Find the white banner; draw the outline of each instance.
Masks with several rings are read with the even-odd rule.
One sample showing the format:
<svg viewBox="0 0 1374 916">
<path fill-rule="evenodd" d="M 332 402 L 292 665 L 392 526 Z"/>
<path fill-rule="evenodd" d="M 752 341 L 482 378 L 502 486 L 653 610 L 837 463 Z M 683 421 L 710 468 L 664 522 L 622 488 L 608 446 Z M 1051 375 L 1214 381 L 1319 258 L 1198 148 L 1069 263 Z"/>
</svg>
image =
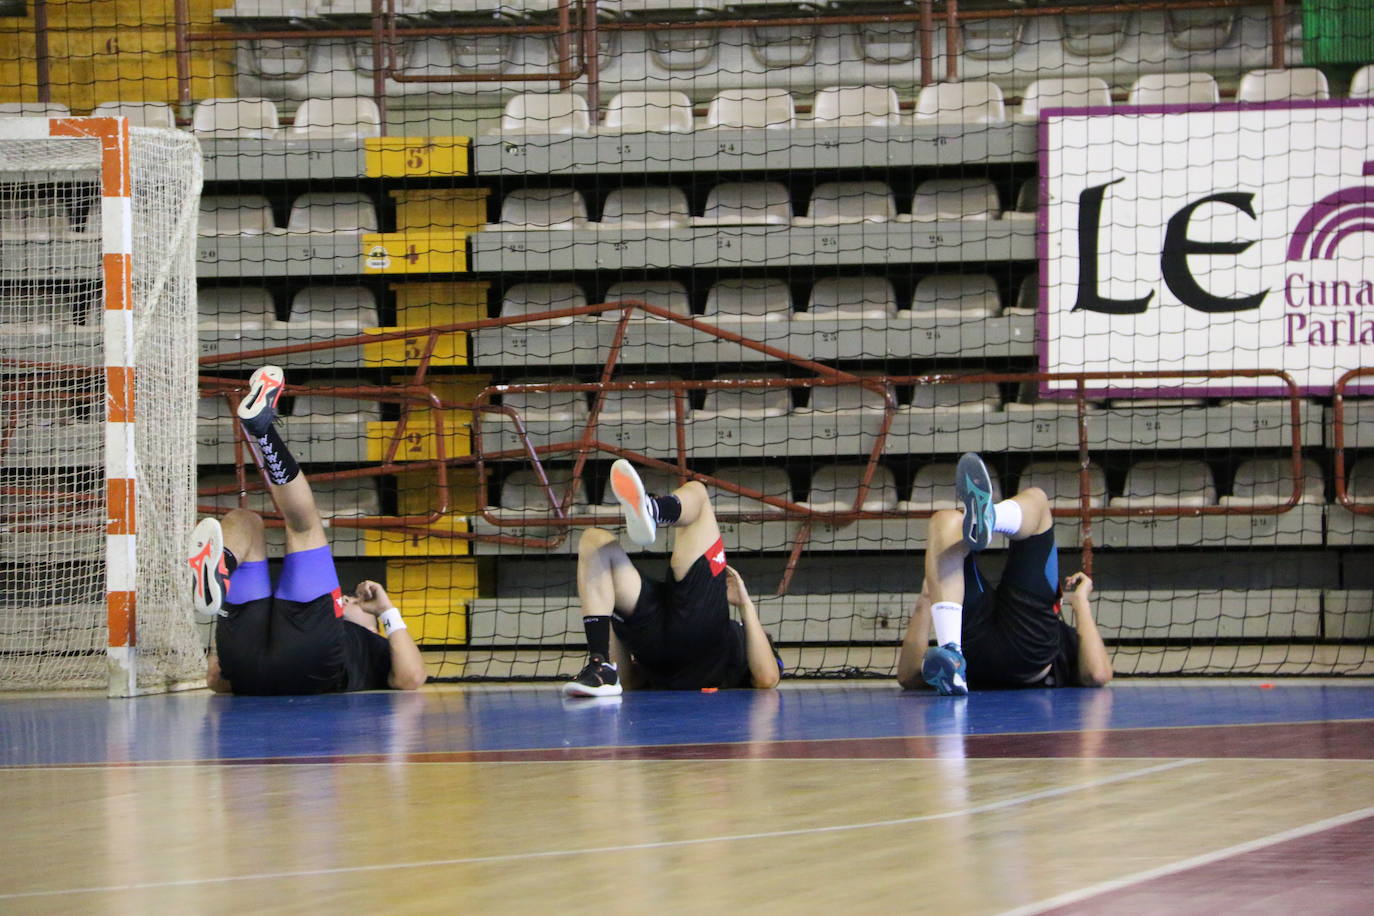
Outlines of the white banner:
<svg viewBox="0 0 1374 916">
<path fill-rule="evenodd" d="M 1342 373 L 1374 361 L 1374 104 L 1333 102 L 1196 108 L 1126 108 L 1050 114 L 1042 118 L 1039 352 L 1042 372 L 1087 372 L 1277 369 L 1290 373 L 1306 393 L 1328 393 Z M 1261 379 L 1120 380 L 1090 382 L 1093 393 L 1116 395 L 1286 393 L 1273 376 Z M 1074 388 L 1070 381 L 1047 384 L 1046 393 Z"/>
</svg>

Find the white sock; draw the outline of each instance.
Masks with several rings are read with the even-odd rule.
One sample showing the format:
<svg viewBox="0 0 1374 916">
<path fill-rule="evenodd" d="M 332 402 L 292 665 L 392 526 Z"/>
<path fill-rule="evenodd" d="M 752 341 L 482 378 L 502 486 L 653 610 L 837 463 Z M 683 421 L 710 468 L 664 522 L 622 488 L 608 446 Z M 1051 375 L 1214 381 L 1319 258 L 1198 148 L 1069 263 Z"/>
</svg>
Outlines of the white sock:
<svg viewBox="0 0 1374 916">
<path fill-rule="evenodd" d="M 932 614 L 937 644 L 943 646 L 952 643 L 957 647 L 961 646 L 962 616 L 962 604 L 950 602 L 937 602 L 932 605 Z"/>
<path fill-rule="evenodd" d="M 994 505 L 994 511 L 995 519 L 993 528 L 995 532 L 1007 535 L 1014 535 L 1019 531 L 1023 520 L 1023 512 L 1021 506 L 1014 499 L 1006 499 Z"/>
</svg>

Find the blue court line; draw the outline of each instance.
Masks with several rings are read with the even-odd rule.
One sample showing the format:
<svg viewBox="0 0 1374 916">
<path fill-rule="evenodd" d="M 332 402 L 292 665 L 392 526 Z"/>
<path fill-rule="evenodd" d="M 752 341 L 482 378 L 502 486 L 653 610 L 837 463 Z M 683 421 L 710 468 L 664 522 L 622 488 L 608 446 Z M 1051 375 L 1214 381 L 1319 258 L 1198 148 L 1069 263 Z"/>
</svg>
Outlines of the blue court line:
<svg viewBox="0 0 1374 916">
<path fill-rule="evenodd" d="M 315 757 L 570 748 L 629 747 L 703 743 L 967 735 L 1310 722 L 1374 718 L 1374 686 L 1278 685 L 1274 686 L 1124 684 L 1101 690 L 1082 689 L 976 692 L 965 700 L 875 686 L 826 686 L 776 690 L 627 694 L 619 704 L 562 699 L 554 686 L 464 689 L 428 689 L 408 694 L 390 692 L 287 698 L 223 697 L 201 692 L 120 700 L 97 698 L 0 698 L 0 766 Z"/>
</svg>

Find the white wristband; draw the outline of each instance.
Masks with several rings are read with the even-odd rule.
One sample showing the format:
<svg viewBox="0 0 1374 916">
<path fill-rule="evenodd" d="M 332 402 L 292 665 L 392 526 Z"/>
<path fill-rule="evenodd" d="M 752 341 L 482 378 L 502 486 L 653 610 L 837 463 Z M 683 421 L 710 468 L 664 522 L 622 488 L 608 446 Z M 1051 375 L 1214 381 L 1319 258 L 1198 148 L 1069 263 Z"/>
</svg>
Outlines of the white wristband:
<svg viewBox="0 0 1374 916">
<path fill-rule="evenodd" d="M 385 634 L 389 638 L 394 632 L 408 628 L 402 617 L 398 609 L 393 607 L 384 611 L 378 615 L 378 619 L 382 626 Z"/>
</svg>

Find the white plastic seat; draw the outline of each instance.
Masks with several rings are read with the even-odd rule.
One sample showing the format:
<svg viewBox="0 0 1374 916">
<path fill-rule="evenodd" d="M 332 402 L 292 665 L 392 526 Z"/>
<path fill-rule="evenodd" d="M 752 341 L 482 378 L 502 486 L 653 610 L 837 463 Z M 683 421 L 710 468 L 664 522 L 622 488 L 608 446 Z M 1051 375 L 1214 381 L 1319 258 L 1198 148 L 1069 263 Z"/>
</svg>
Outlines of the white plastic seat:
<svg viewBox="0 0 1374 916">
<path fill-rule="evenodd" d="M 811 385 L 808 405 L 804 408 L 800 408 L 798 412 L 821 413 L 832 413 L 856 411 L 868 413 L 886 411 L 887 400 L 881 392 L 859 384 L 847 384 L 843 385 Z"/>
<path fill-rule="evenodd" d="M 1284 504 L 1291 496 L 1295 485 L 1291 458 L 1258 458 L 1245 460 L 1236 470 L 1231 494 L 1221 497 L 1220 504 L 1224 506 L 1248 506 Z M 1321 467 L 1314 459 L 1306 458 L 1302 463 L 1304 478 L 1299 504 L 1324 504 L 1324 480 Z"/>
<path fill-rule="evenodd" d="M 816 512 L 843 512 L 853 509 L 867 464 L 845 463 L 818 467 L 812 477 L 806 500 L 800 504 Z M 867 512 L 895 511 L 899 504 L 899 496 L 894 475 L 890 468 L 880 464 L 874 469 L 865 498 L 859 508 Z"/>
<path fill-rule="evenodd" d="M 73 228 L 65 206 L 56 199 L 30 199 L 26 201 L 12 203 L 0 213 L 0 238 L 33 241 L 50 241 L 70 238 L 73 234 Z"/>
<path fill-rule="evenodd" d="M 826 277 L 817 281 L 811 291 L 807 311 L 794 317 L 799 320 L 871 319 L 881 320 L 894 317 L 897 311 L 896 296 L 891 282 L 886 277 L 861 276 L 857 277 Z"/>
<path fill-rule="evenodd" d="M 1212 52 L 1220 50 L 1229 42 L 1237 24 L 1238 18 L 1236 9 L 1196 9 L 1192 10 L 1169 10 L 1164 13 L 1166 34 L 1169 44 L 1182 51 L 1199 51 Z"/>
<path fill-rule="evenodd" d="M 381 130 L 380 110 L 372 98 L 352 97 L 348 98 L 322 98 L 306 99 L 298 108 L 288 134 L 288 139 L 348 139 L 380 136 Z"/>
<path fill-rule="evenodd" d="M 382 402 L 364 399 L 308 393 L 308 388 L 347 388 L 364 386 L 371 383 L 359 378 L 350 378 L 309 383 L 307 391 L 296 395 L 292 406 L 291 417 L 296 421 L 331 421 L 335 423 L 359 423 L 380 421 L 382 416 Z"/>
<path fill-rule="evenodd" d="M 576 424 L 586 420 L 589 412 L 587 394 L 581 391 L 537 391 L 506 392 L 502 396 L 502 405 L 517 411 L 525 422 L 558 423 Z M 554 379 L 521 379 L 520 384 L 555 383 L 573 384 L 578 381 L 574 378 Z M 495 418 L 504 419 L 506 414 L 484 414 L 484 419 Z"/>
<path fill-rule="evenodd" d="M 590 112 L 587 101 L 583 96 L 569 92 L 549 93 L 526 93 L 515 96 L 506 104 L 501 123 L 501 133 L 506 134 L 545 135 L 587 134 L 591 129 Z"/>
<path fill-rule="evenodd" d="M 201 139 L 275 139 L 279 134 L 279 117 L 276 105 L 271 100 L 260 98 L 211 98 L 199 102 L 194 109 L 192 121 L 192 132 Z"/>
<path fill-rule="evenodd" d="M 517 512 L 524 512 L 548 515 L 553 512 L 548 492 L 541 483 L 533 468 L 521 468 L 508 475 L 501 484 L 499 503 L 501 509 Z M 568 468 L 552 468 L 544 467 L 545 476 L 556 500 L 562 500 L 572 481 L 572 470 Z M 574 492 L 572 501 L 567 510 L 569 514 L 584 514 L 589 505 L 585 492 L 586 482 L 585 476 Z"/>
<path fill-rule="evenodd" d="M 913 317 L 935 316 L 940 317 L 980 318 L 996 316 L 1000 311 L 1001 305 L 1000 296 L 995 280 L 986 274 L 966 275 L 950 275 L 941 274 L 924 277 L 918 281 L 914 290 L 911 309 Z"/>
<path fill-rule="evenodd" d="M 367 195 L 360 192 L 313 192 L 300 195 L 294 200 L 289 217 L 287 233 L 325 233 L 358 234 L 377 231 L 377 217 L 374 203 Z"/>
<path fill-rule="evenodd" d="M 607 229 L 675 228 L 690 226 L 691 214 L 686 194 L 680 187 L 672 186 L 618 188 L 610 192 L 603 207 L 602 218 L 598 226 Z"/>
<path fill-rule="evenodd" d="M 583 228 L 587 225 L 587 211 L 585 199 L 580 191 L 569 188 L 524 188 L 510 192 L 502 201 L 501 218 L 498 224 L 488 228 L 498 231 L 527 231 L 564 230 Z"/>
<path fill-rule="evenodd" d="M 774 466 L 719 467 L 714 475 L 717 479 L 789 503 L 792 499 L 791 483 L 787 472 L 782 468 Z M 717 513 L 726 511 L 782 515 L 784 510 L 721 488 L 712 488 L 712 504 Z"/>
<path fill-rule="evenodd" d="M 1352 77 L 1348 93 L 1348 98 L 1374 98 L 1374 64 L 1369 64 L 1359 68 Z"/>
<path fill-rule="evenodd" d="M 198 234 L 204 236 L 261 235 L 278 233 L 270 203 L 262 195 L 234 195 L 230 196 L 206 196 L 199 199 Z"/>
<path fill-rule="evenodd" d="M 650 305 L 667 310 L 677 315 L 687 316 L 691 314 L 690 297 L 685 287 L 679 281 L 651 280 L 643 281 L 634 280 L 618 282 L 608 288 L 603 301 L 640 300 Z M 609 310 L 600 314 L 601 319 L 616 321 L 620 319 L 623 313 L 617 310 Z M 653 320 L 665 320 L 640 310 L 632 312 L 632 318 L 649 318 Z"/>
<path fill-rule="evenodd" d="M 317 508 L 322 518 L 352 518 L 377 516 L 381 514 L 381 502 L 376 479 L 363 477 L 359 478 L 323 481 L 311 480 L 312 488 Z"/>
<path fill-rule="evenodd" d="M 1002 409 L 999 388 L 994 382 L 977 383 L 950 383 L 930 385 L 917 385 L 913 390 L 913 399 L 909 409 L 917 411 L 959 411 L 992 412 Z"/>
<path fill-rule="evenodd" d="M 1114 410 L 1154 410 L 1177 410 L 1201 408 L 1205 407 L 1207 403 L 1206 398 L 1196 398 L 1175 397 L 1171 398 L 1129 398 L 1111 399 L 1107 405 Z"/>
<path fill-rule="evenodd" d="M 1214 77 L 1207 73 L 1199 72 L 1172 72 L 1141 75 L 1132 85 L 1128 97 L 1128 105 L 1217 104 L 1220 100 L 1219 87 Z"/>
<path fill-rule="evenodd" d="M 1041 398 L 1037 382 L 1030 382 L 1018 386 L 1016 399 L 1004 404 L 1002 409 L 1012 412 L 1028 413 L 1037 418 L 1072 417 L 1077 416 L 1077 402 L 1071 398 Z M 1087 401 L 1085 410 L 1095 412 L 1102 410 L 1102 401 Z"/>
<path fill-rule="evenodd" d="M 24 118 L 65 117 L 71 114 L 69 107 L 64 104 L 55 102 L 2 102 L 0 106 L 0 118 Z"/>
<path fill-rule="evenodd" d="M 599 416 L 601 421 L 612 423 L 632 422 L 637 423 L 647 422 L 670 423 L 675 420 L 675 410 L 676 392 L 666 388 L 652 389 L 605 390 L 602 410 Z M 655 381 L 667 380 L 665 376 L 624 376 L 616 378 L 614 382 Z M 684 420 L 690 417 L 690 398 L 684 398 Z"/>
<path fill-rule="evenodd" d="M 127 118 L 131 126 L 173 129 L 176 127 L 174 112 L 169 104 L 162 102 L 133 102 L 112 101 L 99 103 L 91 112 L 92 117 L 122 117 Z"/>
<path fill-rule="evenodd" d="M 558 282 L 533 282 L 515 284 L 507 290 L 502 300 L 500 317 L 511 317 L 549 311 L 584 307 L 588 304 L 583 290 L 578 284 Z M 531 325 L 554 326 L 572 324 L 576 319 L 573 315 L 543 320 L 528 323 Z"/>
<path fill-rule="evenodd" d="M 990 180 L 975 178 L 958 178 L 954 179 L 933 179 L 921 182 L 917 187 L 913 196 L 910 214 L 898 218 L 904 221 L 983 220 L 997 219 L 1000 215 L 1000 202 L 996 188 Z"/>
<path fill-rule="evenodd" d="M 1374 503 L 1374 458 L 1363 458 L 1355 461 L 1348 473 L 1346 483 L 1347 495 L 1353 500 L 1363 503 Z"/>
<path fill-rule="evenodd" d="M 1003 218 L 1014 219 L 1035 219 L 1038 214 L 1039 179 L 1033 178 L 1022 182 L 1018 187 L 1014 209 L 1003 213 Z"/>
<path fill-rule="evenodd" d="M 1211 470 L 1204 462 L 1195 460 L 1164 459 L 1139 461 L 1128 470 L 1122 495 L 1111 500 L 1110 506 L 1121 508 L 1179 506 L 1209 506 L 1217 504 L 1217 491 Z"/>
<path fill-rule="evenodd" d="M 1321 70 L 1309 67 L 1252 70 L 1243 75 L 1236 93 L 1236 102 L 1262 102 L 1324 100 L 1330 96 L 1327 78 Z"/>
<path fill-rule="evenodd" d="M 346 286 L 309 286 L 296 293 L 291 303 L 289 324 L 329 328 L 338 333 L 361 333 L 363 329 L 381 326 L 375 296 L 371 290 L 362 287 Z"/>
<path fill-rule="evenodd" d="M 1019 491 L 1035 486 L 1044 491 L 1051 507 L 1068 508 L 1080 506 L 1080 470 L 1078 462 L 1068 461 L 1031 462 L 1022 472 L 1018 484 Z M 1102 467 L 1096 464 L 1089 464 L 1089 503 L 1094 508 L 1103 508 L 1106 504 L 1108 495 L 1105 473 Z"/>
<path fill-rule="evenodd" d="M 276 314 L 272 298 L 266 289 L 253 287 L 225 287 L 221 288 L 202 288 L 197 291 L 198 329 L 208 331 L 248 331 L 261 330 L 276 324 Z"/>
<path fill-rule="evenodd" d="M 1039 279 L 1038 274 L 1030 274 L 1024 278 L 1018 289 L 1016 299 L 1014 303 L 1006 307 L 1003 314 L 1012 315 L 1033 315 L 1038 312 L 1039 290 Z"/>
<path fill-rule="evenodd" d="M 847 87 L 826 87 L 818 90 L 813 101 L 813 126 L 818 128 L 827 127 L 860 127 L 893 126 L 900 124 L 900 111 L 897 93 L 893 88 L 880 86 L 851 86 Z"/>
<path fill-rule="evenodd" d="M 799 226 L 828 226 L 869 222 L 883 222 L 894 219 L 897 214 L 895 200 L 889 184 L 881 181 L 843 181 L 818 183 L 812 194 L 807 216 L 794 218 L 793 223 Z"/>
<path fill-rule="evenodd" d="M 915 122 L 990 123 L 999 123 L 1007 121 L 1004 94 L 996 82 L 972 80 L 970 81 L 937 83 L 922 88 L 916 98 L 914 117 Z"/>
<path fill-rule="evenodd" d="M 760 225 L 789 225 L 793 217 L 791 201 L 786 187 L 778 182 L 729 182 L 715 185 L 708 194 L 703 216 L 691 219 L 694 226 Z"/>
<path fill-rule="evenodd" d="M 754 420 L 785 416 L 791 411 L 792 403 L 791 389 L 785 387 L 767 388 L 719 388 L 706 390 L 703 410 L 694 412 L 694 419 L 698 421 L 717 418 Z M 744 379 L 777 379 L 783 377 L 773 373 L 731 373 L 718 376 L 719 380 Z"/>
<path fill-rule="evenodd" d="M 901 508 L 908 510 L 931 510 L 956 508 L 955 487 L 956 464 L 952 462 L 935 462 L 924 465 L 918 469 L 913 477 L 912 489 L 908 500 L 904 501 Z M 998 473 L 995 468 L 989 467 L 994 502 L 1002 500 L 1002 492 Z"/>
<path fill-rule="evenodd" d="M 795 126 L 795 102 L 790 92 L 784 89 L 739 88 L 723 90 L 710 102 L 705 123 L 708 128 L 790 128 Z"/>
<path fill-rule="evenodd" d="M 1109 86 L 1101 77 L 1081 77 L 1060 77 L 1039 79 L 1031 83 L 1023 96 L 1020 114 L 1024 118 L 1038 118 L 1040 110 L 1060 108 L 1109 107 L 1112 103 Z"/>
<path fill-rule="evenodd" d="M 769 321 L 786 321 L 792 317 L 791 293 L 785 281 L 777 278 L 731 278 L 718 281 L 708 292 L 705 307 L 705 317 L 714 322 L 754 320 Z"/>
<path fill-rule="evenodd" d="M 689 97 L 681 91 L 627 91 L 616 94 L 610 101 L 601 131 L 609 133 L 660 132 L 689 132 L 694 128 L 693 108 Z"/>
<path fill-rule="evenodd" d="M 237 422 L 235 413 L 225 397 L 218 395 L 198 397 L 197 406 L 197 421 L 218 426 L 224 423 Z"/>
</svg>

